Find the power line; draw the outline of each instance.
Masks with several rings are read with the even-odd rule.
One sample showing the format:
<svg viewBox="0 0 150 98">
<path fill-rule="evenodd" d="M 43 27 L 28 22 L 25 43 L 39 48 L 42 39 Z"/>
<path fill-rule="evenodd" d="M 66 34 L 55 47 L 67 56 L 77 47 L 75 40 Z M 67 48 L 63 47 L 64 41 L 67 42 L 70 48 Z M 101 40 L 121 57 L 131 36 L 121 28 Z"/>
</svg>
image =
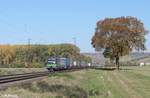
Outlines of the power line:
<svg viewBox="0 0 150 98">
<path fill-rule="evenodd" d="M 16 33 L 17 30 L 17 32 L 21 32 L 24 30 L 22 30 L 24 27 L 24 23 L 15 23 L 17 22 L 13 23 L 15 22 L 11 23 L 9 22 L 11 21 L 9 21 L 11 17 L 10 16 L 10 15 L 2 11 L 2 9 L 0 9 L 0 13 L 3 17 L 4 15 L 4 18 L 0 17 L 0 23 L 5 24 L 7 25 L 9 29 L 14 29 Z M 26 25 L 25 30 L 27 27 L 27 25 L 25 24 Z M 26 29 L 25 33 L 27 31 Z M 13 20 L 12 18 L 11 20 Z M 21 28 L 21 29 L 20 30 L 20 28 Z"/>
<path fill-rule="evenodd" d="M 4 13 L 0 8 L 0 12 L 1 16 L 2 16 L 6 17 L 2 19 L 1 17 L 0 21 L 2 21 L 0 23 L 6 24 L 8 26 L 14 29 L 19 30 L 17 29 L 21 27 L 18 27 L 18 24 L 14 24 L 13 22 L 13 24 L 9 22 L 8 23 L 8 19 L 11 17 L 8 17 L 8 14 Z"/>
</svg>

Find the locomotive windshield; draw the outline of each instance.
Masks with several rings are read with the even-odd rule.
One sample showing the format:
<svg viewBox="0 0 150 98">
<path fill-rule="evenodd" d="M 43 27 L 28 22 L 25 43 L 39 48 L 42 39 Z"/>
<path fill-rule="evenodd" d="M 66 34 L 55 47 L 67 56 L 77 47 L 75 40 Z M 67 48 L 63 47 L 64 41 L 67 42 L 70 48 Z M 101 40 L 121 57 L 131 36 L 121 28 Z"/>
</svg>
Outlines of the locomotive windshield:
<svg viewBox="0 0 150 98">
<path fill-rule="evenodd" d="M 56 61 L 48 61 L 48 64 L 56 64 Z"/>
<path fill-rule="evenodd" d="M 49 58 L 47 62 L 49 64 L 56 64 L 56 59 L 52 58 Z"/>
</svg>

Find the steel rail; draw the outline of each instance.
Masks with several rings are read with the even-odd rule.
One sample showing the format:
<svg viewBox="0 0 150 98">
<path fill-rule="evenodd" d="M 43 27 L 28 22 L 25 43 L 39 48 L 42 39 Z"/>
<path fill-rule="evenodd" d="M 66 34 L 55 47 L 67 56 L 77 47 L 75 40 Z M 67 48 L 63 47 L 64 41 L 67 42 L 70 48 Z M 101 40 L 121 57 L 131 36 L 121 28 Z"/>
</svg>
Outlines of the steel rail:
<svg viewBox="0 0 150 98">
<path fill-rule="evenodd" d="M 30 79 L 40 77 L 48 75 L 50 73 L 47 71 L 45 72 L 34 73 L 26 74 L 27 73 L 20 75 L 20 74 L 15 76 L 15 75 L 10 76 L 12 75 L 0 77 L 0 84 L 9 83 L 9 82 L 13 82 L 17 81 Z"/>
<path fill-rule="evenodd" d="M 49 72 L 50 71 L 37 72 L 27 73 L 21 74 L 17 74 L 5 75 L 1 75 L 0 78 L 0 85 L 3 84 L 4 84 L 17 81 L 26 80 L 30 79 L 35 78 L 46 76 L 48 76 L 48 74 L 50 74 L 58 72 L 70 72 L 79 70 L 83 69 L 87 69 L 85 68 L 74 68 L 72 69 L 60 70 Z"/>
</svg>

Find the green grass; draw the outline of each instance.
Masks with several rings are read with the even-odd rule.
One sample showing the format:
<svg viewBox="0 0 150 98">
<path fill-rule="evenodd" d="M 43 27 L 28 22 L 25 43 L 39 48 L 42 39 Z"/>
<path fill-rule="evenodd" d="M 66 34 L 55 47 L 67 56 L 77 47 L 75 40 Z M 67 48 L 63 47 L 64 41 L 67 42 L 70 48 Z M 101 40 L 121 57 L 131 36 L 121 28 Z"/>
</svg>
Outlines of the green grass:
<svg viewBox="0 0 150 98">
<path fill-rule="evenodd" d="M 68 74 L 67 74 L 63 72 L 64 73 L 57 73 L 49 74 L 49 77 L 54 77 L 61 78 L 62 77 L 67 79 L 71 79 L 72 80 L 76 78 L 72 75 Z"/>
<path fill-rule="evenodd" d="M 118 71 L 119 70 L 106 70 L 94 69 L 82 70 L 73 72 L 61 73 L 57 73 L 50 75 L 49 76 L 49 77 L 42 80 L 31 83 L 23 84 L 19 86 L 9 88 L 3 91 L 0 91 L 0 95 L 5 94 L 16 94 L 21 98 L 149 98 L 150 96 L 150 66 L 147 66 L 143 67 L 123 67 L 123 69 Z"/>
</svg>

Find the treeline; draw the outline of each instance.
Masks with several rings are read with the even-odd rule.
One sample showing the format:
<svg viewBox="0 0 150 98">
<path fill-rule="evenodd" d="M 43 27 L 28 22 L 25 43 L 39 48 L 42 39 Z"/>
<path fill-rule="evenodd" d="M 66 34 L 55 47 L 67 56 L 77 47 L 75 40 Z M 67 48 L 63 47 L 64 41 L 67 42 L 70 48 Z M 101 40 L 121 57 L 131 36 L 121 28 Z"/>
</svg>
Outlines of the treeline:
<svg viewBox="0 0 150 98">
<path fill-rule="evenodd" d="M 73 60 L 80 60 L 88 62 L 91 62 L 91 58 L 89 57 L 83 56 L 85 55 L 80 54 L 80 49 L 74 45 L 70 44 L 60 44 L 56 45 L 0 45 L 0 67 L 25 67 L 29 68 L 34 67 L 44 67 L 45 64 L 48 58 L 48 57 L 52 56 L 63 57 L 68 57 L 72 59 Z"/>
</svg>

